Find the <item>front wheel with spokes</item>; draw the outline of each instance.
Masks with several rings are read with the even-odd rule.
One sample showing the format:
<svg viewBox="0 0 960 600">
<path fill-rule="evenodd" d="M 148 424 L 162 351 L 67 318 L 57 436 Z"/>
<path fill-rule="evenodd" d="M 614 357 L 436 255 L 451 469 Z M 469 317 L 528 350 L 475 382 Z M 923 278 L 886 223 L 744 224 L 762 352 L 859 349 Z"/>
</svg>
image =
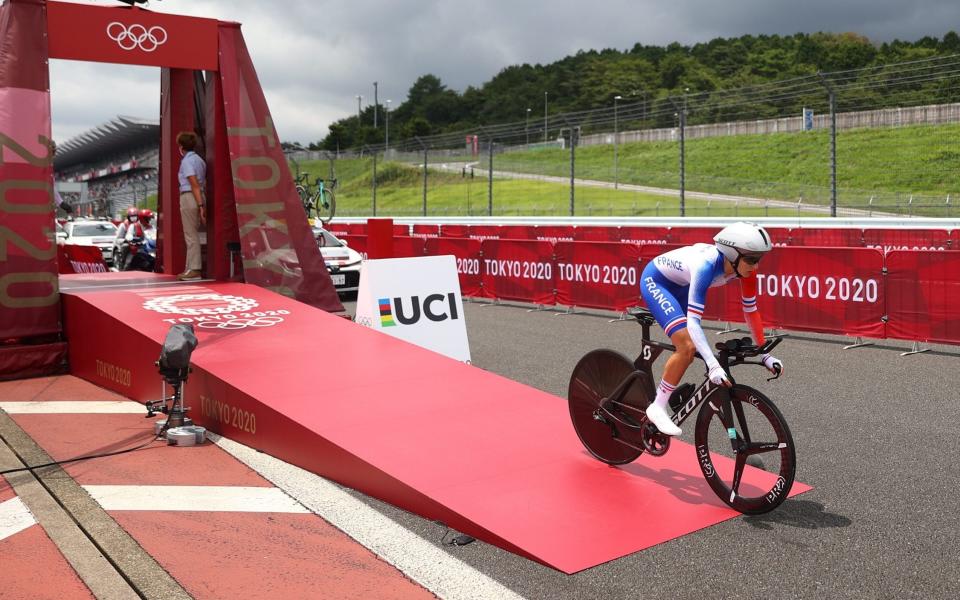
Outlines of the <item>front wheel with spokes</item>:
<svg viewBox="0 0 960 600">
<path fill-rule="evenodd" d="M 579 361 L 572 373 L 568 390 L 569 408 L 572 422 L 578 436 L 588 451 L 597 459 L 611 465 L 626 464 L 636 459 L 643 451 L 640 426 L 644 409 L 649 402 L 644 388 L 647 384 L 646 374 L 641 372 L 636 380 L 629 386 L 621 399 L 610 399 L 611 395 L 635 369 L 633 363 L 623 355 L 615 351 L 602 349 L 589 352 Z"/>
<path fill-rule="evenodd" d="M 778 408 L 765 396 L 755 389 L 737 384 L 730 391 L 729 414 L 725 414 L 720 390 L 711 395 L 703 405 L 697 419 L 695 438 L 697 460 L 708 483 L 721 500 L 739 512 L 747 514 L 761 514 L 773 510 L 787 498 L 794 481 L 796 461 L 794 444 L 788 425 Z"/>
</svg>

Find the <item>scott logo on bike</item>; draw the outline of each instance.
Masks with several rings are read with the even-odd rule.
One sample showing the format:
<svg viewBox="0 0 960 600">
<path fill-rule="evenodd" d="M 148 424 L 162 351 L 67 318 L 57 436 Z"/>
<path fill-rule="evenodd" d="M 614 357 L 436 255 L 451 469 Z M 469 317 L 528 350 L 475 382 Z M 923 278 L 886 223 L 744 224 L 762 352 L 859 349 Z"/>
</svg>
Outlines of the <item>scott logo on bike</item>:
<svg viewBox="0 0 960 600">
<path fill-rule="evenodd" d="M 421 301 L 420 297 L 416 295 L 408 298 L 396 297 L 392 299 L 388 298 L 380 298 L 378 302 L 382 327 L 401 325 L 411 325 L 419 322 L 422 315 L 432 322 L 441 322 L 448 319 L 455 320 L 459 318 L 455 293 L 444 294 L 430 294 Z M 437 303 L 446 303 L 446 307 L 436 308 Z M 405 304 L 409 304 L 409 308 L 405 308 Z M 450 312 L 444 312 L 445 308 Z"/>
</svg>

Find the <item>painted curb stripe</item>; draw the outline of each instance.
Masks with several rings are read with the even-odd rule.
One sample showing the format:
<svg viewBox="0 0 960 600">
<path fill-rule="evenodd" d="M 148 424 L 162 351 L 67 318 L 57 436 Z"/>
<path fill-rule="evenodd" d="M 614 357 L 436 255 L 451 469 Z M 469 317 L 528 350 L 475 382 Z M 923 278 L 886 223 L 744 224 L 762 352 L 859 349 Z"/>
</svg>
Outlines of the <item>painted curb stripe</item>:
<svg viewBox="0 0 960 600">
<path fill-rule="evenodd" d="M 145 405 L 132 401 L 24 401 L 22 402 L 0 402 L 0 408 L 9 414 L 121 414 L 132 413 L 146 415 Z"/>
<path fill-rule="evenodd" d="M 83 488 L 106 510 L 125 511 L 201 511 L 208 512 L 309 513 L 310 511 L 278 488 L 234 486 L 161 486 L 139 485 L 87 485 Z"/>
<path fill-rule="evenodd" d="M 36 524 L 35 518 L 19 497 L 15 497 L 6 501 L 0 503 L 0 540 L 10 537 Z"/>
<path fill-rule="evenodd" d="M 383 514 L 368 506 L 328 480 L 243 445 L 214 434 L 208 434 L 209 439 L 265 478 L 284 490 L 309 509 L 440 598 L 447 600 L 522 600 L 523 597 L 450 554 L 447 550 L 436 547 Z"/>
</svg>

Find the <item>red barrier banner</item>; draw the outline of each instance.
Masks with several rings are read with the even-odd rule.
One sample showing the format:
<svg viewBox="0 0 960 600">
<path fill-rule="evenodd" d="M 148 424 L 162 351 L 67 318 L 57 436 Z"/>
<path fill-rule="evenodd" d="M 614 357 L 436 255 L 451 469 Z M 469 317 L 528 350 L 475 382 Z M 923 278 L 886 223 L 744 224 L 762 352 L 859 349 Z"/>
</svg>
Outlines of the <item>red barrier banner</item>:
<svg viewBox="0 0 960 600">
<path fill-rule="evenodd" d="M 535 232 L 535 239 L 555 243 L 562 241 L 575 241 L 574 232 L 575 228 L 572 226 L 558 226 L 548 225 L 546 226 L 537 226 Z"/>
<path fill-rule="evenodd" d="M 440 228 L 438 225 L 430 224 L 414 224 L 412 230 L 412 235 L 416 237 L 427 238 L 435 238 L 440 236 Z"/>
<path fill-rule="evenodd" d="M 960 250 L 960 229 L 950 231 L 950 248 L 953 250 Z"/>
<path fill-rule="evenodd" d="M 757 275 L 758 285 L 757 302 L 765 324 L 779 328 L 879 338 L 885 337 L 884 317 L 886 308 L 883 274 L 883 254 L 877 250 L 861 248 L 815 248 L 775 247 L 763 260 Z"/>
<path fill-rule="evenodd" d="M 64 274 L 109 272 L 99 247 L 93 246 L 69 245 L 58 246 L 58 261 L 59 273 Z"/>
<path fill-rule="evenodd" d="M 790 245 L 791 229 L 786 227 L 769 227 L 763 226 L 770 236 L 772 244 L 775 246 L 786 246 Z"/>
<path fill-rule="evenodd" d="M 44 34 L 44 5 L 39 2 L 6 2 L 0 9 L 0 340 L 56 333 L 60 331 L 60 298 L 57 273 L 53 193 L 52 153 L 48 146 L 51 133 L 47 38 Z"/>
<path fill-rule="evenodd" d="M 662 244 L 657 243 L 653 244 L 645 244 L 640 246 L 640 258 L 643 260 L 644 264 L 652 260 L 658 256 L 672 250 L 684 247 L 682 244 Z"/>
<path fill-rule="evenodd" d="M 393 236 L 410 236 L 410 225 L 404 224 L 393 224 Z"/>
<path fill-rule="evenodd" d="M 960 294 L 960 252 L 896 250 L 886 254 L 887 280 L 886 288 L 888 321 L 887 326 L 887 337 L 908 340 L 954 344 L 960 343 L 960 306 L 956 303 Z"/>
<path fill-rule="evenodd" d="M 641 273 L 640 246 L 613 242 L 576 242 L 562 241 L 555 244 L 555 263 L 556 303 L 568 306 L 589 307 L 621 311 L 640 304 L 639 283 Z"/>
<path fill-rule="evenodd" d="M 321 226 L 329 232 L 338 237 L 342 237 L 346 235 L 350 234 L 349 228 L 347 224 L 343 223 L 328 223 L 328 224 Z"/>
<path fill-rule="evenodd" d="M 451 255 L 455 257 L 462 296 L 470 297 L 480 297 L 482 293 L 482 274 L 481 241 L 467 238 L 428 238 L 425 243 L 425 253 L 432 256 L 441 255 Z"/>
<path fill-rule="evenodd" d="M 499 235 L 500 239 L 537 240 L 537 226 L 517 225 L 500 225 Z"/>
<path fill-rule="evenodd" d="M 879 249 L 885 253 L 895 250 L 945 250 L 950 248 L 950 232 L 945 229 L 894 229 L 863 229 L 863 242 L 866 247 Z"/>
<path fill-rule="evenodd" d="M 723 228 L 714 226 L 715 227 L 671 227 L 669 230 L 669 243 L 673 244 L 688 245 L 699 243 L 714 244 L 713 237 Z"/>
<path fill-rule="evenodd" d="M 577 226 L 574 230 L 574 241 L 598 241 L 607 242 L 620 241 L 619 227 L 613 226 Z"/>
<path fill-rule="evenodd" d="M 354 235 L 367 235 L 367 223 L 348 223 L 347 228 L 349 234 Z"/>
<path fill-rule="evenodd" d="M 447 238 L 465 238 L 470 237 L 469 232 L 471 226 L 465 225 L 441 224 L 440 229 L 439 236 Z"/>
<path fill-rule="evenodd" d="M 555 305 L 553 244 L 541 241 L 511 240 L 484 240 L 481 245 L 483 260 L 483 272 L 482 276 L 484 297 L 508 300 L 524 301 L 544 305 Z"/>
<path fill-rule="evenodd" d="M 393 258 L 418 257 L 424 256 L 424 244 L 425 240 L 423 238 L 408 236 L 395 236 L 393 239 Z"/>
<path fill-rule="evenodd" d="M 349 247 L 360 253 L 364 259 L 368 259 L 367 248 L 367 235 L 357 235 L 349 234 L 340 236 L 339 236 L 341 240 L 345 242 Z"/>
<path fill-rule="evenodd" d="M 51 58 L 214 71 L 218 70 L 218 20 L 159 13 L 138 8 L 104 7 L 51 1 L 46 3 L 50 52 Z"/>
<path fill-rule="evenodd" d="M 501 239 L 501 226 L 497 225 L 471 225 L 469 228 L 469 237 L 475 239 L 483 240 L 488 239 Z"/>
<path fill-rule="evenodd" d="M 863 231 L 855 228 L 791 228 L 789 246 L 838 247 L 863 247 Z"/>
<path fill-rule="evenodd" d="M 645 245 L 664 245 L 669 243 L 669 227 L 653 227 L 625 226 L 619 228 L 618 235 L 618 239 L 623 242 Z"/>
</svg>

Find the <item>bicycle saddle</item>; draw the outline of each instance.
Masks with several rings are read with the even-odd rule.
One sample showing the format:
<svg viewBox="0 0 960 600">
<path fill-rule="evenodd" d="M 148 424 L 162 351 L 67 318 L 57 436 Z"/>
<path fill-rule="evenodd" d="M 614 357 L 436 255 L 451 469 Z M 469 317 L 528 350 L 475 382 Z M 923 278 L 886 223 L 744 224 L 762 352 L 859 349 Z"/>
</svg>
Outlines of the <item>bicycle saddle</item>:
<svg viewBox="0 0 960 600">
<path fill-rule="evenodd" d="M 642 307 L 637 306 L 635 307 L 631 307 L 626 310 L 627 314 L 633 317 L 642 324 L 651 325 L 655 322 L 655 320 L 651 312 L 647 309 Z"/>
</svg>

